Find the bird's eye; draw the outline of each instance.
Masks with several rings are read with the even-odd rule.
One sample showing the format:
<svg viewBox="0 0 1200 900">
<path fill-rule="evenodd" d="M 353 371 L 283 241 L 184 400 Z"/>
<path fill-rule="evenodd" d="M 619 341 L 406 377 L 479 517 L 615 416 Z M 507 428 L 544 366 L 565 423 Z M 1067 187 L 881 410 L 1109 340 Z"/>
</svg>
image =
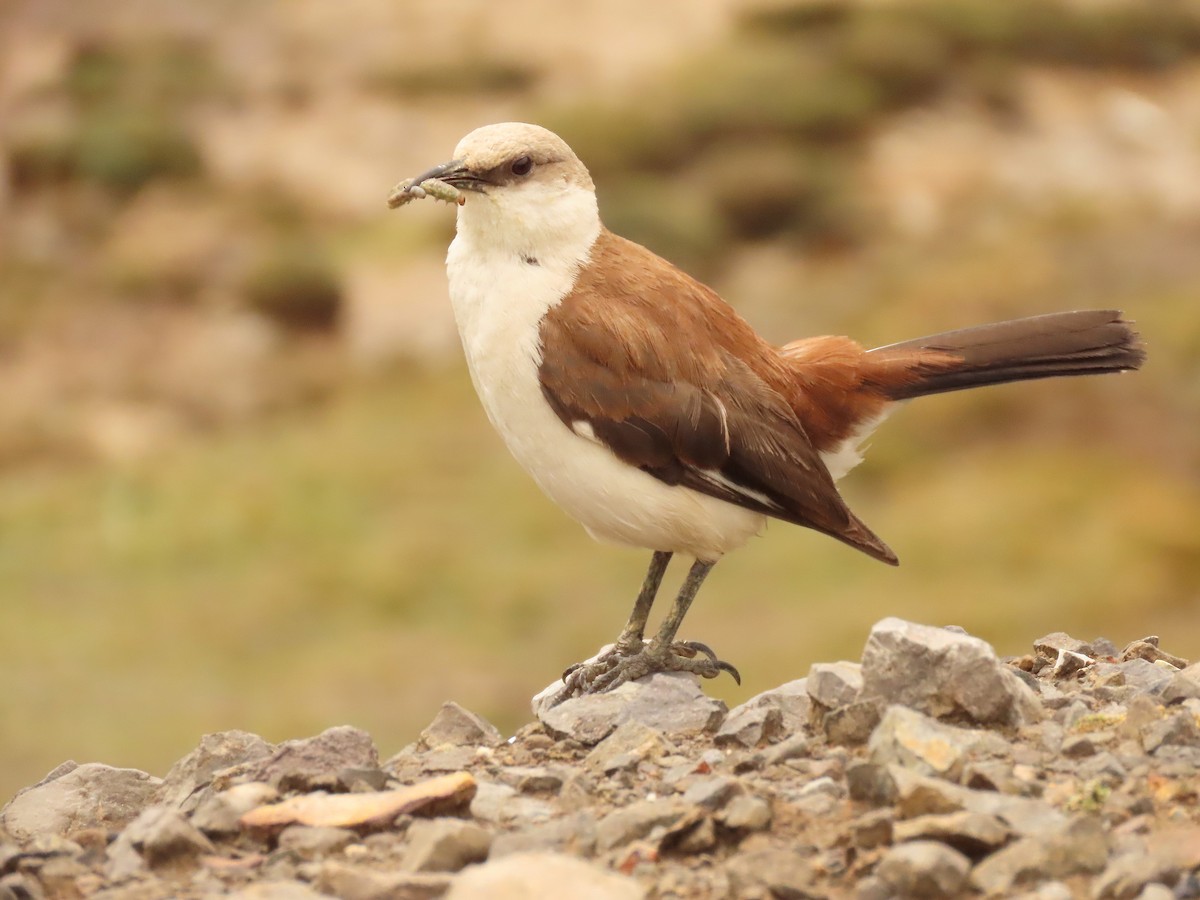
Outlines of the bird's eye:
<svg viewBox="0 0 1200 900">
<path fill-rule="evenodd" d="M 511 171 L 514 175 L 521 176 L 529 175 L 533 167 L 533 160 L 528 156 L 522 156 L 513 161 L 510 166 Z"/>
</svg>

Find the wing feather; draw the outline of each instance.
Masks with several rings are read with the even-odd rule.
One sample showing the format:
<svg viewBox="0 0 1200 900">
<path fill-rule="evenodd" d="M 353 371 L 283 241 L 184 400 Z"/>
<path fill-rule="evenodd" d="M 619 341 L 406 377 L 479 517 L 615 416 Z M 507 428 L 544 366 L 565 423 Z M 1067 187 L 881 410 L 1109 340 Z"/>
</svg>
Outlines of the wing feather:
<svg viewBox="0 0 1200 900">
<path fill-rule="evenodd" d="M 786 364 L 762 372 L 775 353 L 714 293 L 636 245 L 605 232 L 593 252 L 615 257 L 583 270 L 574 291 L 544 317 L 540 330 L 542 357 L 539 374 L 543 396 L 568 428 L 586 422 L 595 438 L 618 457 L 668 484 L 685 486 L 725 501 L 829 534 L 883 561 L 895 562 L 895 555 L 846 507 L 794 408 L 770 381 L 789 377 Z M 645 258 L 647 270 L 654 261 L 653 277 L 631 278 L 628 267 Z"/>
</svg>

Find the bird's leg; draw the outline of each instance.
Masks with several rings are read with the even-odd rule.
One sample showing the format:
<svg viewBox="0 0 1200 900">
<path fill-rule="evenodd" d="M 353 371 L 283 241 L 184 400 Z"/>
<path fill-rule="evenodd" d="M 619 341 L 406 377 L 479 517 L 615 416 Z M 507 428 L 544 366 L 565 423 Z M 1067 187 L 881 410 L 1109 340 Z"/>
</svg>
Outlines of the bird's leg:
<svg viewBox="0 0 1200 900">
<path fill-rule="evenodd" d="M 617 640 L 617 646 L 633 649 L 640 649 L 643 641 L 646 626 L 652 605 L 656 597 L 666 570 L 673 554 L 665 551 L 656 551 L 653 555 L 641 589 L 627 622 Z"/>
<path fill-rule="evenodd" d="M 626 655 L 638 652 L 642 649 L 645 630 L 650 611 L 673 553 L 665 551 L 656 551 L 653 555 L 640 591 L 627 622 L 612 649 L 603 656 Z M 564 671 L 562 678 L 565 682 L 572 673 L 584 666 L 586 663 L 576 663 Z"/>
<path fill-rule="evenodd" d="M 670 554 L 660 562 L 656 553 L 641 594 L 616 646 L 593 662 L 580 664 L 564 673 L 564 686 L 553 700 L 554 705 L 576 695 L 609 691 L 622 684 L 655 672 L 684 671 L 711 678 L 728 671 L 740 685 L 740 675 L 733 666 L 718 659 L 711 649 L 699 642 L 675 642 L 675 636 L 702 583 L 715 563 L 698 560 L 694 563 L 658 633 L 647 644 L 642 637 L 651 604 Z"/>
<path fill-rule="evenodd" d="M 650 647 L 652 651 L 662 651 L 670 646 L 701 585 L 716 563 L 696 560 L 691 567 L 685 580 L 668 614 L 664 619 L 655 637 L 651 640 Z"/>
<path fill-rule="evenodd" d="M 656 634 L 637 657 L 631 659 L 627 672 L 614 671 L 603 674 L 595 680 L 592 690 L 598 692 L 609 690 L 623 682 L 633 680 L 656 671 L 687 671 L 708 678 L 716 677 L 723 671 L 729 672 L 740 685 L 740 674 L 731 664 L 721 661 L 707 645 L 699 642 L 686 641 L 676 642 L 675 637 L 699 589 L 716 562 L 696 560 L 691 567 L 678 595 Z"/>
</svg>

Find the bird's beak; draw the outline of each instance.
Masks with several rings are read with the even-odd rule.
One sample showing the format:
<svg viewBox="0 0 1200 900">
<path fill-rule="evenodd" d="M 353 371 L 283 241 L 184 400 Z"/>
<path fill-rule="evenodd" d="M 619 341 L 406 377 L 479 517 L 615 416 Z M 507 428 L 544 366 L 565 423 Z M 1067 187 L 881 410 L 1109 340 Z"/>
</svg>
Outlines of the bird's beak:
<svg viewBox="0 0 1200 900">
<path fill-rule="evenodd" d="M 431 195 L 438 199 L 462 206 L 466 200 L 460 190 L 483 193 L 487 183 L 460 160 L 452 160 L 434 167 L 413 178 L 404 180 L 395 186 L 389 194 L 387 201 L 388 207 L 393 209 L 404 205 L 414 199 Z"/>
<path fill-rule="evenodd" d="M 412 179 L 412 184 L 419 184 L 428 179 L 437 179 L 460 189 L 482 191 L 484 182 L 477 176 L 460 160 L 452 160 L 434 167 Z"/>
</svg>

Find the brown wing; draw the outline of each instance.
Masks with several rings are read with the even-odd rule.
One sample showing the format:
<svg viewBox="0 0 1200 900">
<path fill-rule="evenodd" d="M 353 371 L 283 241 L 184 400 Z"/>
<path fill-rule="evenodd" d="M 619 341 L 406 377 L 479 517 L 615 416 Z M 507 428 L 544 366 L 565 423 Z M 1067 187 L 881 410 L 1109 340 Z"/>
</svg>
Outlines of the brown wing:
<svg viewBox="0 0 1200 900">
<path fill-rule="evenodd" d="M 895 563 L 895 555 L 846 506 L 792 406 L 774 386 L 794 377 L 785 363 L 716 294 L 639 246 L 604 232 L 593 249 L 592 265 L 583 270 L 573 292 L 543 319 L 540 334 L 544 358 L 539 373 L 543 395 L 568 428 L 587 423 L 595 437 L 621 459 L 670 485 L 682 485 L 737 505 L 829 534 L 883 561 Z"/>
</svg>

